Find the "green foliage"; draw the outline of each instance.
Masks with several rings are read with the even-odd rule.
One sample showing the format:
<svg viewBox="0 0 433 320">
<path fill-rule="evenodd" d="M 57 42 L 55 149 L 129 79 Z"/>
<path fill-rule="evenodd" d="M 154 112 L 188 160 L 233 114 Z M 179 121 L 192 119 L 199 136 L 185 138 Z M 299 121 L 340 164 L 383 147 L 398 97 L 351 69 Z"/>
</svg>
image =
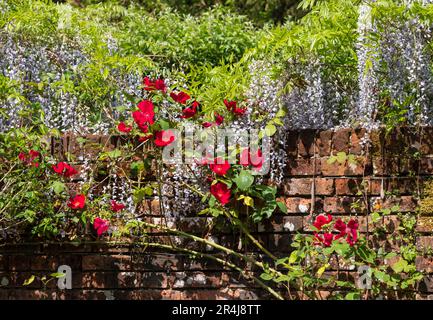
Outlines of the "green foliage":
<svg viewBox="0 0 433 320">
<path fill-rule="evenodd" d="M 155 16 L 147 15 L 143 12 L 138 10 L 132 13 L 124 23 L 126 29 L 120 36 L 121 46 L 126 53 L 139 53 L 151 56 L 161 67 L 186 69 L 191 65 L 199 65 L 208 63 L 213 66 L 226 62 L 240 59 L 246 49 L 254 46 L 257 36 L 257 32 L 250 22 L 243 17 L 226 11 L 221 6 L 203 13 L 199 18 L 167 11 L 161 12 Z"/>
<path fill-rule="evenodd" d="M 299 0 L 214 0 L 140 0 L 136 1 L 120 0 L 115 3 L 126 5 L 133 3 L 138 5 L 147 11 L 152 12 L 158 12 L 169 9 L 169 8 L 185 14 L 199 15 L 207 11 L 211 6 L 220 5 L 240 14 L 248 16 L 256 24 L 261 25 L 270 22 L 281 23 L 288 19 L 298 17 L 302 15 L 303 11 L 297 8 Z M 84 0 L 83 4 L 92 4 L 104 2 L 100 0 Z"/>
</svg>

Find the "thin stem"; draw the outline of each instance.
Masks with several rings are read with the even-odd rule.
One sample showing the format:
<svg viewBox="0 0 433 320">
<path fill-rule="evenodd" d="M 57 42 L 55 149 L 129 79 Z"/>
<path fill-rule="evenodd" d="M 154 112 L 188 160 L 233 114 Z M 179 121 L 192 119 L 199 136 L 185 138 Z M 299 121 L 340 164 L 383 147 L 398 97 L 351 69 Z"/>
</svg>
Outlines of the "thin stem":
<svg viewBox="0 0 433 320">
<path fill-rule="evenodd" d="M 273 295 L 276 298 L 280 300 L 284 300 L 284 298 L 274 290 L 270 287 L 265 284 L 265 283 L 255 276 L 246 274 L 245 271 L 234 264 L 220 258 L 216 257 L 213 255 L 200 252 L 184 248 L 180 248 L 175 246 L 171 246 L 157 243 L 143 243 L 147 246 L 152 247 L 162 248 L 175 251 L 187 253 L 191 255 L 197 255 L 206 258 L 211 259 L 220 263 L 224 266 L 227 266 L 239 272 L 244 278 L 248 279 L 252 279 L 263 288 Z"/>
</svg>

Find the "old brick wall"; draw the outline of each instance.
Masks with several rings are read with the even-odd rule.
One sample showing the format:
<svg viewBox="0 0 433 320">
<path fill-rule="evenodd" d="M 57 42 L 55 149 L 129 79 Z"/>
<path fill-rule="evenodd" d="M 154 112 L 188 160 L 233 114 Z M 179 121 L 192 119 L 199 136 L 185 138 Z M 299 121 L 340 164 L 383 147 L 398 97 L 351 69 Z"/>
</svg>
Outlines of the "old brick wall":
<svg viewBox="0 0 433 320">
<path fill-rule="evenodd" d="M 342 217 L 355 216 L 360 220 L 360 232 L 367 232 L 367 215 L 377 206 L 390 207 L 398 203 L 401 212 L 415 212 L 424 182 L 433 176 L 433 128 L 398 128 L 387 135 L 383 129 L 370 133 L 372 144 L 368 146 L 362 142 L 365 132 L 361 129 L 343 129 L 335 131 L 304 130 L 289 132 L 287 144 L 288 159 L 284 182 L 278 186 L 280 198 L 284 200 L 288 208 L 288 214 L 278 213 L 252 230 L 254 235 L 277 256 L 287 255 L 292 235 L 296 232 L 311 232 L 308 227 L 316 213 L 331 212 Z M 100 243 L 78 245 L 30 243 L 15 245 L 10 244 L 0 247 L 0 298 L 7 299 L 37 298 L 60 299 L 204 299 L 268 298 L 266 294 L 255 284 L 242 279 L 239 274 L 212 261 L 204 259 L 193 259 L 183 254 L 152 250 L 135 244 L 111 245 Z M 87 136 L 89 142 L 83 146 L 78 144 L 75 136 L 66 136 L 61 139 L 53 139 L 51 152 L 61 159 L 67 151 L 76 154 L 78 166 L 81 153 L 96 155 L 102 150 L 113 149 L 121 140 L 117 137 Z M 45 290 L 39 280 L 26 287 L 21 285 L 31 274 L 42 275 L 56 271 L 60 264 L 70 265 L 73 271 L 73 290 L 56 290 L 56 280 L 49 282 Z M 433 298 L 433 258 L 426 254 L 417 258 L 417 267 L 428 273 L 420 285 L 417 297 L 421 299 Z M 433 242 L 433 217 L 423 216 L 418 217 L 416 245 L 428 254 Z M 179 229 L 203 235 L 207 230 L 210 217 L 197 217 L 194 211 L 175 223 Z M 222 228 L 212 237 L 217 242 L 237 249 L 239 235 L 230 230 Z M 146 220 L 156 222 L 161 221 L 157 203 L 150 200 L 146 202 L 147 210 Z M 382 221 L 389 234 L 398 227 L 396 217 L 391 214 Z M 218 254 L 186 239 L 175 239 L 182 242 L 182 246 L 205 251 L 210 254 Z M 352 159 L 331 163 L 327 160 L 339 152 L 353 155 Z M 153 239 L 162 243 L 170 241 L 168 236 L 155 233 Z M 241 251 L 257 253 L 253 246 L 243 244 Z M 349 277 L 357 277 L 353 270 L 347 270 Z M 391 244 L 398 251 L 398 244 Z"/>
</svg>

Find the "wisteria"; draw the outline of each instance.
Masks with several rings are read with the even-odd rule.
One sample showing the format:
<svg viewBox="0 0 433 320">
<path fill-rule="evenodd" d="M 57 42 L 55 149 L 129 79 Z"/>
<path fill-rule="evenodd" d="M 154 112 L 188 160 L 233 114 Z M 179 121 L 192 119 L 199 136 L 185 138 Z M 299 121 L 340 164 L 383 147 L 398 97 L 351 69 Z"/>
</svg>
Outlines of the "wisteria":
<svg viewBox="0 0 433 320">
<path fill-rule="evenodd" d="M 327 69 L 326 57 L 310 53 L 301 59 L 295 57 L 286 62 L 285 70 L 276 77 L 273 71 L 273 59 L 251 59 L 248 66 L 251 81 L 245 92 L 238 94 L 245 99 L 237 101 L 246 109 L 244 115 L 224 122 L 223 128 L 238 133 L 246 129 L 264 130 L 282 109 L 286 115 L 280 119 L 282 123 L 273 138 L 269 156 L 270 166 L 269 179 L 274 182 L 281 182 L 287 162 L 286 146 L 290 130 L 301 129 L 324 129 L 344 127 L 364 127 L 369 131 L 382 125 L 390 111 L 396 112 L 399 122 L 403 116 L 407 124 L 433 125 L 433 83 L 428 46 L 431 40 L 431 27 L 418 19 L 410 10 L 415 1 L 405 1 L 405 18 L 385 25 L 382 20 L 372 19 L 372 7 L 375 1 L 366 2 L 358 7 L 357 39 L 354 48 L 357 58 L 355 86 L 351 88 Z M 90 70 L 97 64 L 86 49 L 84 37 L 52 39 L 30 43 L 18 33 L 6 29 L 0 31 L 0 67 L 3 75 L 12 85 L 10 90 L 15 90 L 7 98 L 1 97 L 0 132 L 22 125 L 20 113 L 37 104 L 43 112 L 43 120 L 48 127 L 57 129 L 62 132 L 109 134 L 116 123 L 128 118 L 138 98 L 148 99 L 149 92 L 143 91 L 143 73 L 133 68 L 127 71 L 120 67 L 103 68 L 99 69 L 101 80 L 110 84 L 109 88 L 98 97 L 88 96 L 81 91 L 89 77 Z M 162 178 L 170 182 L 162 192 L 167 212 L 175 217 L 192 209 L 199 199 L 190 189 L 180 188 L 182 183 L 196 184 L 205 176 L 197 164 L 169 166 L 162 173 Z M 133 205 L 132 188 L 130 183 L 111 172 L 109 183 L 104 186 L 104 192 L 111 194 L 113 199 L 125 203 L 132 211 Z M 121 49 L 117 39 L 107 31 L 101 37 L 101 50 L 105 50 L 105 59 L 121 54 Z M 161 117 L 174 121 L 182 117 L 182 109 L 168 100 L 161 100 L 159 112 Z M 173 90 L 189 90 L 187 80 L 164 77 L 165 85 Z M 82 178 L 86 184 L 90 168 L 89 159 L 85 157 Z M 64 18 L 57 27 L 63 29 L 71 12 L 62 12 Z M 156 79 L 162 77 L 162 72 L 156 71 L 150 74 Z M 0 4 L 0 13 L 8 10 L 7 4 Z M 247 143 L 241 135 L 238 142 L 243 145 Z M 364 144 L 368 142 L 368 135 L 362 139 Z M 425 6 L 432 1 L 421 1 Z"/>
<path fill-rule="evenodd" d="M 127 108 L 131 107 L 133 103 L 125 95 L 140 95 L 141 75 L 136 72 L 122 73 L 117 69 L 111 70 L 111 77 L 116 80 L 115 88 L 104 104 L 110 107 L 107 114 L 98 110 L 84 101 L 80 92 L 75 89 L 84 79 L 90 59 L 78 43 L 64 42 L 52 47 L 42 44 L 29 44 L 14 34 L 0 33 L 0 40 L 3 44 L 0 48 L 0 67 L 4 76 L 16 83 L 16 97 L 10 97 L 0 103 L 7 117 L 0 117 L 0 130 L 4 131 L 18 125 L 20 111 L 32 104 L 39 104 L 44 114 L 45 124 L 50 128 L 55 128 L 61 131 L 70 131 L 78 133 L 108 133 L 108 129 L 112 127 L 114 120 L 125 114 Z M 116 49 L 112 38 L 108 38 L 108 50 L 113 53 Z M 44 86 L 35 88 L 34 84 L 46 82 Z M 93 113 L 96 117 L 96 121 L 88 117 Z"/>
</svg>

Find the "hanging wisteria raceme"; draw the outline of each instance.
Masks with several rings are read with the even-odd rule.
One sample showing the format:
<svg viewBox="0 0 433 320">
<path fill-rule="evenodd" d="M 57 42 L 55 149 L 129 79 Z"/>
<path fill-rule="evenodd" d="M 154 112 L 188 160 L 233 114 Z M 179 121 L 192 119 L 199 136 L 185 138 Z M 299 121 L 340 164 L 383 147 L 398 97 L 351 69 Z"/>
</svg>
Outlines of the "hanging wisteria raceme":
<svg viewBox="0 0 433 320">
<path fill-rule="evenodd" d="M 292 81 L 297 81 L 303 83 L 293 87 L 289 94 L 284 97 L 284 103 L 287 108 L 288 114 L 288 124 L 290 128 L 299 129 L 311 128 L 312 129 L 327 128 L 333 125 L 332 120 L 332 111 L 327 110 L 326 99 L 326 93 L 324 90 L 324 82 L 322 78 L 320 61 L 314 60 L 305 65 L 294 63 L 290 64 L 290 73 L 295 74 L 302 79 L 289 79 Z"/>
<path fill-rule="evenodd" d="M 379 124 L 376 121 L 378 103 L 379 85 L 377 76 L 379 56 L 377 45 L 371 38 L 373 33 L 377 33 L 377 29 L 371 18 L 371 6 L 368 4 L 363 4 L 359 7 L 358 30 L 358 41 L 357 45 L 358 67 L 358 76 L 359 94 L 357 102 L 351 115 L 351 122 L 357 124 L 370 130 L 374 128 Z"/>
<path fill-rule="evenodd" d="M 110 70 L 111 78 L 116 81 L 111 84 L 114 88 L 103 103 L 108 106 L 107 110 L 100 110 L 84 99 L 78 87 L 85 77 L 90 60 L 80 45 L 80 38 L 73 41 L 65 41 L 53 46 L 42 43 L 29 43 L 21 39 L 19 35 L 6 32 L 0 32 L 0 68 L 4 76 L 16 84 L 17 97 L 10 97 L 6 100 L 0 101 L 0 105 L 7 117 L 0 117 L 0 132 L 21 125 L 19 111 L 25 109 L 32 105 L 39 105 L 44 114 L 44 121 L 49 128 L 55 128 L 61 131 L 72 131 L 76 133 L 98 133 L 107 134 L 116 119 L 127 114 L 127 109 L 134 105 L 126 95 L 139 96 L 142 76 L 137 72 L 124 73 L 115 68 Z M 108 36 L 107 47 L 110 54 L 114 54 L 118 48 L 112 38 Z M 95 120 L 91 119 L 93 113 Z"/>
<path fill-rule="evenodd" d="M 381 39 L 380 44 L 382 61 L 386 70 L 386 76 L 383 81 L 382 90 L 389 92 L 390 97 L 389 108 L 405 108 L 407 121 L 412 124 L 431 125 L 433 122 L 433 115 L 431 105 L 433 97 L 433 91 L 432 74 L 430 68 L 431 57 L 427 52 L 426 47 L 431 38 L 431 27 L 423 24 L 415 17 L 415 18 L 400 22 L 396 22 L 381 30 Z M 406 1 L 408 9 L 413 5 L 414 1 Z M 431 3 L 431 1 L 423 1 L 423 4 Z"/>
</svg>

